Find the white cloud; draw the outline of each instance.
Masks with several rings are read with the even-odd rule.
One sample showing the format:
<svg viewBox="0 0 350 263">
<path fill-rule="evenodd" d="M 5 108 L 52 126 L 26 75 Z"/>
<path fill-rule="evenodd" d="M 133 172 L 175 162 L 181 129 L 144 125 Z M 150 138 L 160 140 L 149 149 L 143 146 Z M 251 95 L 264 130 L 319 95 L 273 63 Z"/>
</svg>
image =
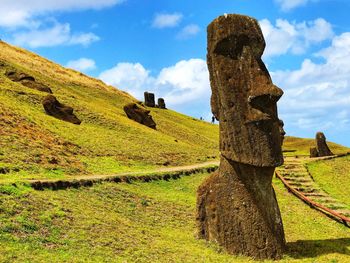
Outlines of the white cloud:
<svg viewBox="0 0 350 263">
<path fill-rule="evenodd" d="M 210 90 L 209 77 L 206 61 L 199 59 L 182 60 L 170 67 L 163 68 L 157 76 L 152 76 L 150 71 L 145 69 L 140 63 L 133 64 L 131 63 L 119 63 L 113 68 L 105 71 L 100 74 L 99 78 L 107 83 L 130 93 L 138 99 L 143 100 L 143 91 L 155 92 L 157 97 L 161 97 L 165 98 L 167 105 L 172 108 L 183 112 L 187 107 L 186 114 L 194 114 L 198 115 L 200 111 L 203 117 L 209 112 L 209 100 L 211 92 Z"/>
<path fill-rule="evenodd" d="M 275 0 L 276 3 L 280 5 L 280 6 L 283 11 L 289 11 L 295 8 L 299 7 L 304 6 L 310 2 L 315 2 L 318 0 Z"/>
<path fill-rule="evenodd" d="M 334 34 L 332 28 L 331 24 L 322 18 L 319 18 L 313 21 L 297 23 L 277 18 L 275 27 L 269 20 L 265 19 L 259 21 L 261 27 L 266 41 L 266 49 L 264 53 L 264 57 L 271 57 L 286 54 L 290 52 L 293 54 L 303 54 L 311 45 L 319 43 L 332 38 Z"/>
<path fill-rule="evenodd" d="M 32 23 L 35 16 L 42 15 L 58 11 L 71 11 L 91 9 L 99 9 L 116 5 L 125 1 L 123 0 L 98 0 L 100 1 L 92 0 L 32 0 L 1 0 L 0 19 L 0 26 L 8 27 L 25 26 Z"/>
<path fill-rule="evenodd" d="M 87 71 L 96 69 L 96 64 L 94 60 L 93 59 L 83 58 L 79 58 L 81 59 L 69 61 L 66 66 L 66 67 L 74 69 L 80 71 Z"/>
<path fill-rule="evenodd" d="M 198 25 L 194 24 L 191 24 L 186 26 L 178 33 L 177 38 L 182 39 L 186 39 L 196 35 L 200 32 L 200 27 Z"/>
<path fill-rule="evenodd" d="M 183 17 L 184 16 L 180 13 L 171 13 L 173 14 L 165 13 L 158 13 L 160 14 L 156 14 L 152 23 L 152 27 L 162 29 L 160 28 L 165 28 L 176 27 L 181 21 Z"/>
<path fill-rule="evenodd" d="M 334 38 L 331 46 L 319 52 L 315 55 L 324 59 L 324 63 L 316 63 L 309 59 L 305 59 L 301 65 L 300 69 L 292 71 L 278 71 L 271 74 L 277 85 L 284 89 L 285 93 L 280 102 L 280 110 L 291 130 L 300 129 L 317 131 L 323 129 L 328 130 L 328 132 L 350 129 L 350 111 L 348 110 L 350 103 L 350 33 L 345 33 Z"/>
<path fill-rule="evenodd" d="M 52 27 L 41 29 L 41 28 L 22 31 L 13 34 L 12 40 L 9 41 L 17 45 L 23 46 L 27 46 L 32 48 L 47 47 L 51 47 L 59 45 L 80 45 L 87 46 L 93 42 L 98 41 L 99 37 L 92 33 L 76 33 L 72 34 L 69 23 L 62 24 L 55 23 Z"/>
</svg>

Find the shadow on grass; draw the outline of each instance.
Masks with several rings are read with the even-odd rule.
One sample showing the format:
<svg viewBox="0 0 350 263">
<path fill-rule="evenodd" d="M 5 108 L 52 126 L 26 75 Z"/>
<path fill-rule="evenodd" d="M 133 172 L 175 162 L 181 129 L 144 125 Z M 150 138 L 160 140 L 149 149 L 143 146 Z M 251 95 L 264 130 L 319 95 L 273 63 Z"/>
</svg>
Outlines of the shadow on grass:
<svg viewBox="0 0 350 263">
<path fill-rule="evenodd" d="M 290 256 L 296 259 L 309 258 L 313 258 L 322 255 L 336 253 L 350 256 L 350 238 L 341 238 L 337 239 L 313 240 L 299 240 L 295 242 L 291 242 L 287 243 L 287 248 L 289 256 Z"/>
</svg>

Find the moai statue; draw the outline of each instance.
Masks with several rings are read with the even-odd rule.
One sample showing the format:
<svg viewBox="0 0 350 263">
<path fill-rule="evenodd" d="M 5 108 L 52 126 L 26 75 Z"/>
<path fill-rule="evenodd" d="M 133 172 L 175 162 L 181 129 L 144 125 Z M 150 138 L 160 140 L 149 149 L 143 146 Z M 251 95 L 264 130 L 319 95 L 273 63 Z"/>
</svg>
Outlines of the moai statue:
<svg viewBox="0 0 350 263">
<path fill-rule="evenodd" d="M 208 49 L 207 60 L 212 90 L 211 105 L 213 114 L 219 122 L 221 159 L 219 169 L 202 183 L 197 192 L 197 221 L 200 238 L 216 242 L 232 254 L 249 256 L 258 259 L 280 259 L 285 247 L 285 239 L 282 221 L 274 190 L 272 186 L 272 179 L 275 167 L 283 164 L 282 143 L 284 137 L 283 122 L 278 119 L 276 104 L 284 92 L 273 84 L 270 76 L 261 58 L 265 47 L 265 42 L 258 22 L 252 18 L 240 15 L 225 15 L 217 18 L 208 27 Z"/>
<path fill-rule="evenodd" d="M 328 156 L 332 156 L 333 154 L 329 148 L 326 142 L 326 138 L 324 134 L 321 132 L 317 132 L 316 135 L 316 148 L 318 153 L 318 157 Z"/>
<path fill-rule="evenodd" d="M 144 107 L 140 106 L 135 103 L 130 103 L 124 106 L 124 111 L 129 119 L 131 119 L 141 124 L 151 128 L 154 129 L 156 129 L 156 124 L 153 119 L 151 115 L 150 116 L 150 111 L 145 109 Z"/>
<path fill-rule="evenodd" d="M 73 112 L 73 108 L 62 104 L 58 101 L 56 97 L 52 95 L 49 95 L 43 98 L 42 104 L 46 113 L 49 115 L 61 120 L 73 123 L 74 124 L 79 125 L 82 123 L 81 122 Z"/>
<path fill-rule="evenodd" d="M 155 107 L 155 97 L 153 93 L 145 92 L 144 93 L 145 105 L 149 107 Z"/>
<path fill-rule="evenodd" d="M 166 109 L 166 105 L 164 99 L 162 98 L 158 98 L 158 107 L 161 109 Z"/>
</svg>

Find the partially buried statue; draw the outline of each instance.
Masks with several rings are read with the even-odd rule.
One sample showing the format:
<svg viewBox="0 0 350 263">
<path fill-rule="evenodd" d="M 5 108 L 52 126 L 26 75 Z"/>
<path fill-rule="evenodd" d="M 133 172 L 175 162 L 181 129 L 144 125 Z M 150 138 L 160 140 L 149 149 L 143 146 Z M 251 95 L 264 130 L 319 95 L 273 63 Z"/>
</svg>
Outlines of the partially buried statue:
<svg viewBox="0 0 350 263">
<path fill-rule="evenodd" d="M 69 122 L 80 126 L 81 122 L 76 116 L 73 112 L 73 108 L 62 104 L 58 101 L 56 97 L 52 95 L 48 95 L 43 99 L 42 103 L 45 110 L 47 114 L 61 120 Z"/>
<path fill-rule="evenodd" d="M 156 129 L 156 124 L 153 119 L 151 115 L 149 110 L 147 110 L 141 106 L 140 106 L 135 103 L 130 103 L 124 106 L 124 111 L 129 119 L 131 119 L 141 124 L 151 128 L 154 129 Z"/>
<path fill-rule="evenodd" d="M 272 179 L 275 167 L 284 163 L 281 148 L 284 135 L 283 122 L 278 119 L 277 110 L 277 102 L 283 94 L 282 90 L 273 84 L 270 76 L 261 58 L 265 47 L 265 42 L 258 22 L 252 18 L 240 15 L 225 15 L 217 18 L 208 27 L 208 52 L 207 59 L 212 90 L 211 105 L 213 113 L 220 123 L 220 144 L 221 158 L 219 170 L 213 174 L 199 187 L 197 195 L 197 220 L 200 238 L 216 242 L 225 248 L 229 253 L 246 255 L 258 259 L 264 259 L 268 258 L 277 259 L 281 258 L 285 245 L 285 240 L 282 220 L 272 184 Z"/>
</svg>

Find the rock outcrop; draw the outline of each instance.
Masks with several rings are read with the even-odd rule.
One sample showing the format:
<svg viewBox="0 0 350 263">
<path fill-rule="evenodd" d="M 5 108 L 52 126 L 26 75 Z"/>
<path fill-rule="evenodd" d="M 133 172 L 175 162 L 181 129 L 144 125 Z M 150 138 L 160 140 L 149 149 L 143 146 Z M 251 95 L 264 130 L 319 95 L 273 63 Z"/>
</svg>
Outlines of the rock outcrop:
<svg viewBox="0 0 350 263">
<path fill-rule="evenodd" d="M 153 93 L 145 92 L 144 93 L 145 105 L 149 107 L 154 107 L 156 106 L 155 101 L 155 95 Z"/>
<path fill-rule="evenodd" d="M 162 98 L 158 98 L 158 107 L 161 109 L 166 109 L 166 107 L 165 100 Z"/>
<path fill-rule="evenodd" d="M 317 131 L 315 141 L 316 139 L 316 147 L 310 148 L 310 157 L 319 157 L 330 156 L 334 155 L 329 148 L 326 142 L 326 138 L 323 132 L 318 132 Z"/>
<path fill-rule="evenodd" d="M 197 218 L 199 237 L 216 242 L 232 254 L 249 256 L 258 259 L 280 259 L 285 247 L 285 240 L 282 220 L 272 184 L 272 179 L 275 167 L 283 164 L 283 157 L 281 148 L 284 135 L 283 122 L 278 119 L 277 108 L 277 102 L 284 92 L 273 84 L 267 69 L 261 59 L 265 46 L 265 42 L 258 22 L 254 19 L 246 16 L 236 15 L 225 15 L 217 18 L 208 27 L 208 49 L 207 60 L 212 90 L 211 105 L 214 116 L 220 123 L 220 146 L 221 158 L 219 170 L 210 176 L 199 188 L 197 194 Z"/>
<path fill-rule="evenodd" d="M 8 70 L 5 74 L 9 79 L 15 82 L 18 82 L 25 86 L 29 88 L 34 89 L 52 94 L 52 90 L 48 87 L 47 86 L 36 81 L 35 78 L 25 73 L 16 71 L 17 70 Z"/>
<path fill-rule="evenodd" d="M 51 95 L 49 95 L 44 98 L 42 103 L 45 110 L 47 114 L 61 120 L 69 122 L 75 124 L 80 125 L 81 121 L 77 118 L 73 112 L 74 111 L 72 107 L 66 106 L 62 104 L 57 100 L 55 96 Z"/>
<path fill-rule="evenodd" d="M 133 120 L 137 122 L 153 129 L 156 129 L 156 124 L 152 118 L 151 114 L 150 116 L 150 111 L 140 106 L 135 103 L 131 103 L 124 106 L 124 110 L 128 118 Z"/>
</svg>

